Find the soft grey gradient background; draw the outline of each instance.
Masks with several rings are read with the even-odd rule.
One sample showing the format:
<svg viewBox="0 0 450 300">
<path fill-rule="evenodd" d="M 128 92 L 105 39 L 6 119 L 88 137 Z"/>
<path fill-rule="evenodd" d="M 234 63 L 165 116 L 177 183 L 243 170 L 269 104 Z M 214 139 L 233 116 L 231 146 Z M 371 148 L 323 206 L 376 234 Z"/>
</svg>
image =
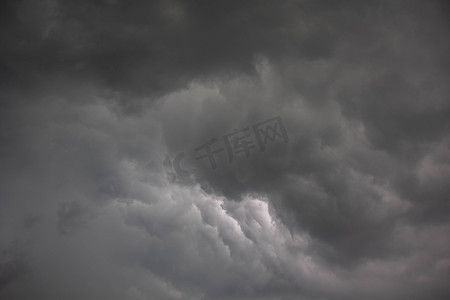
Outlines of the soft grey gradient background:
<svg viewBox="0 0 450 300">
<path fill-rule="evenodd" d="M 15 0 L 0 3 L 0 299 L 109 299 L 113 300 L 170 299 L 443 299 L 450 299 L 450 7 L 447 1 L 235 1 Z M 174 178 L 166 175 L 163 159 L 195 148 L 208 140 L 278 115 L 282 117 L 290 139 L 289 144 L 275 143 L 265 152 L 257 151 L 230 164 L 223 160 L 215 171 L 197 161 L 197 172 L 190 177 Z"/>
</svg>

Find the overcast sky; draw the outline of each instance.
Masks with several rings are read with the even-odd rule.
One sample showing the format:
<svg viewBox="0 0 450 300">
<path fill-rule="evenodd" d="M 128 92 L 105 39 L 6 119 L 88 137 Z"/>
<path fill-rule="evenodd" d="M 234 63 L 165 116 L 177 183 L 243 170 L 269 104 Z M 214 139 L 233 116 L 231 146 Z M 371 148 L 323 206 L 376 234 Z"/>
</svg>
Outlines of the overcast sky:
<svg viewBox="0 0 450 300">
<path fill-rule="evenodd" d="M 38 299 L 56 300 L 103 299 L 119 300 L 210 299 L 357 300 L 450 299 L 450 13 L 448 1 L 339 1 L 285 0 L 279 1 L 9 0 L 0 3 L 0 298 L 7 300 Z"/>
</svg>

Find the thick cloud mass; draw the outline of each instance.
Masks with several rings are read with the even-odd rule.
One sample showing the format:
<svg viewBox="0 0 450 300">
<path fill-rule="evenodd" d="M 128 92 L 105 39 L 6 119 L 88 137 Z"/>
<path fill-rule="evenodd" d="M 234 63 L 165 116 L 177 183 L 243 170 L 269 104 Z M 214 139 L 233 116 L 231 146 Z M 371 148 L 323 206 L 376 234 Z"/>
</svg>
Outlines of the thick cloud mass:
<svg viewBox="0 0 450 300">
<path fill-rule="evenodd" d="M 0 273 L 0 299 L 230 299 L 450 299 L 450 85 L 450 39 L 449 5 L 444 1 L 214 1 L 24 0 L 0 2 Z M 198 148 L 216 138 L 211 150 L 224 149 L 227 135 L 243 129 L 255 139 L 255 125 L 279 116 L 287 136 L 269 139 L 263 152 L 256 142 L 248 151 L 229 157 L 226 150 L 214 154 L 215 168 Z M 243 145 L 230 140 L 230 147 Z"/>
</svg>

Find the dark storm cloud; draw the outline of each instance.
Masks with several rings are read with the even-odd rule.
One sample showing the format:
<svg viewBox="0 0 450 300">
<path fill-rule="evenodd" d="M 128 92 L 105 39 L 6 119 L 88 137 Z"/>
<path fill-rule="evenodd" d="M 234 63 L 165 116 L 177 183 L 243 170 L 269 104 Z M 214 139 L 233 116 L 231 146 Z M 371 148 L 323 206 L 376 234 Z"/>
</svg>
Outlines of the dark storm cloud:
<svg viewBox="0 0 450 300">
<path fill-rule="evenodd" d="M 278 58 L 289 55 L 318 59 L 329 56 L 333 52 L 337 36 L 332 33 L 334 24 L 323 23 L 321 19 L 329 13 L 327 9 L 310 2 L 291 2 L 277 3 L 257 1 L 248 1 L 244 3 L 200 1 L 181 2 L 177 1 L 136 1 L 132 4 L 124 1 L 44 1 L 39 3 L 32 1 L 18 1 L 5 4 L 8 17 L 4 20 L 2 44 L 8 45 L 2 52 L 3 60 L 7 61 L 12 69 L 22 76 L 46 76 L 53 74 L 79 78 L 86 77 L 98 82 L 107 88 L 133 93 L 148 93 L 163 94 L 169 90 L 184 86 L 193 78 L 206 78 L 219 75 L 231 76 L 237 72 L 253 72 L 255 54 Z"/>
<path fill-rule="evenodd" d="M 444 283 L 449 279 L 449 148 L 450 130 L 448 6 L 445 2 L 367 1 L 184 1 L 5 1 L 1 3 L 0 126 L 0 199 L 0 250 L 7 250 L 17 238 L 25 242 L 26 261 L 7 257 L 0 264 L 0 290 L 7 299 L 26 299 L 32 295 L 48 299 L 108 298 L 122 299 L 447 299 L 450 292 Z M 165 158 L 191 151 L 212 138 L 217 138 L 280 115 L 290 140 L 271 143 L 264 152 L 254 148 L 250 156 L 228 161 L 225 152 L 219 155 L 216 170 L 192 155 L 183 160 L 184 166 L 197 168 L 190 177 L 178 177 Z"/>
<path fill-rule="evenodd" d="M 318 59 L 300 52 L 295 56 L 286 55 L 280 64 L 274 63 L 266 75 L 262 70 L 263 83 L 255 83 L 243 75 L 243 81 L 250 80 L 250 86 L 219 85 L 220 94 L 200 101 L 200 111 L 183 116 L 178 128 L 173 122 L 168 128 L 166 138 L 170 147 L 172 139 L 178 143 L 184 139 L 170 133 L 186 131 L 186 124 L 197 135 L 191 136 L 184 148 L 175 147 L 179 152 L 191 149 L 212 137 L 216 137 L 266 118 L 274 111 L 282 115 L 290 134 L 291 142 L 283 149 L 278 148 L 264 155 L 255 154 L 251 159 L 244 158 L 236 164 L 223 163 L 219 171 L 208 166 L 196 165 L 200 170 L 194 175 L 204 186 L 205 190 L 212 191 L 236 200 L 249 193 L 267 194 L 286 221 L 311 234 L 321 242 L 325 242 L 324 255 L 333 263 L 351 266 L 370 257 L 383 258 L 397 255 L 403 251 L 395 243 L 394 229 L 404 222 L 415 222 L 420 219 L 430 224 L 448 221 L 449 209 L 447 198 L 448 174 L 447 167 L 428 175 L 440 177 L 437 182 L 420 182 L 419 167 L 431 159 L 428 155 L 438 146 L 448 157 L 449 108 L 448 71 L 448 44 L 445 15 L 435 5 L 416 3 L 407 8 L 400 4 L 386 5 L 327 6 L 315 12 L 316 7 L 306 6 L 319 16 L 328 17 L 322 27 L 333 26 L 332 35 L 320 34 L 328 43 L 330 51 Z M 177 99 L 181 112 L 188 104 Z M 317 29 L 313 21 L 311 34 Z"/>
</svg>

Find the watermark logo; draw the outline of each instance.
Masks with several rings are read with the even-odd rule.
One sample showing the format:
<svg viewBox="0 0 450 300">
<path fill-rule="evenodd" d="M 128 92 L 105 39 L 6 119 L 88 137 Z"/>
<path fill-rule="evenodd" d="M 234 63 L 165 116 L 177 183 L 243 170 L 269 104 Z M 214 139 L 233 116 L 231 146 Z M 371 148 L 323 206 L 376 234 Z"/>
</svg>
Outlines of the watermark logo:
<svg viewBox="0 0 450 300">
<path fill-rule="evenodd" d="M 218 168 L 217 156 L 226 154 L 229 165 L 233 162 L 237 156 L 249 157 L 253 151 L 258 151 L 263 152 L 267 149 L 267 145 L 278 140 L 288 143 L 289 139 L 280 115 L 242 129 L 235 129 L 233 132 L 223 135 L 221 140 L 214 137 L 194 149 L 196 155 L 194 160 L 206 160 L 212 170 Z M 197 169 L 191 168 L 186 169 L 182 165 L 182 161 L 186 156 L 186 152 L 179 152 L 172 161 L 168 156 L 164 161 L 164 167 L 166 172 L 170 179 L 175 179 L 177 176 L 182 177 L 187 177 L 195 173 Z"/>
</svg>

